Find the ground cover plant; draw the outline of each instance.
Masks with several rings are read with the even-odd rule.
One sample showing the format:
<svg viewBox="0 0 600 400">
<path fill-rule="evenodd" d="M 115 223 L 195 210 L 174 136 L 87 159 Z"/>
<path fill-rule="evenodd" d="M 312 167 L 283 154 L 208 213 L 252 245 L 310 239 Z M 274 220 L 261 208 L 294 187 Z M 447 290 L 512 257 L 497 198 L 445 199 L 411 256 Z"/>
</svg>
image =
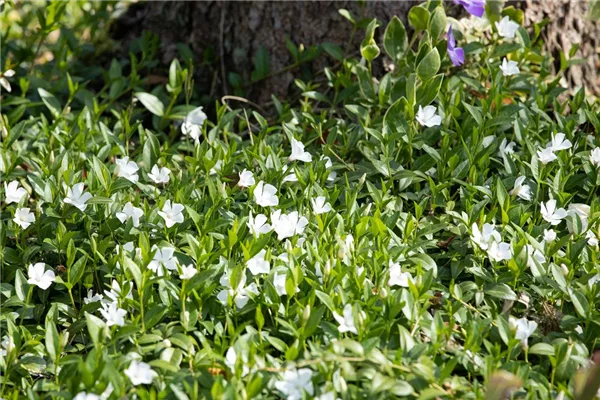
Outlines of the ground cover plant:
<svg viewBox="0 0 600 400">
<path fill-rule="evenodd" d="M 430 1 L 414 6 L 408 16 L 410 30 L 396 17 L 386 26 L 339 11 L 366 34 L 358 54 L 331 43 L 321 46 L 333 61 L 318 81 L 295 81 L 302 94 L 299 102 L 273 98 L 271 106 L 219 101 L 207 117 L 206 93 L 194 84 L 194 69 L 202 61 L 182 44 L 163 80 L 156 79 L 156 38 L 146 34 L 133 44 L 128 59 L 113 58 L 104 66 L 95 60 L 107 48 L 106 25 L 122 4 L 102 2 L 23 3 L 18 15 L 9 1 L 2 10 L 2 135 L 0 171 L 2 175 L 1 251 L 1 397 L 7 399 L 164 399 L 228 398 L 345 399 L 359 398 L 480 399 L 593 399 L 600 385 L 593 355 L 600 345 L 599 185 L 600 151 L 598 103 L 581 89 L 569 94 L 549 71 L 551 61 L 560 63 L 561 72 L 575 62 L 575 49 L 555 60 L 540 52 L 540 26 L 522 26 L 521 11 L 478 0 L 459 0 L 471 16 L 460 19 L 446 17 L 446 3 Z M 376 75 L 371 63 L 380 56 L 390 60 L 390 71 Z"/>
</svg>

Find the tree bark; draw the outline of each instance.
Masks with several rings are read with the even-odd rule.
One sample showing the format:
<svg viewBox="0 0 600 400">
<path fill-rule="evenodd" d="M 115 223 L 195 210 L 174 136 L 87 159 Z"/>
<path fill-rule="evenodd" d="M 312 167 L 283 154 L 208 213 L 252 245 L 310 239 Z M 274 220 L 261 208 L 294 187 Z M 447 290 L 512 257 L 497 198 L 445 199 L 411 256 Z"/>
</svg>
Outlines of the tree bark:
<svg viewBox="0 0 600 400">
<path fill-rule="evenodd" d="M 250 82 L 254 56 L 262 45 L 268 50 L 271 73 L 268 78 L 244 87 L 246 97 L 260 104 L 270 101 L 271 94 L 281 98 L 289 95 L 296 77 L 310 77 L 336 61 L 329 57 L 321 55 L 311 62 L 290 69 L 294 61 L 286 45 L 286 37 L 297 46 L 307 47 L 330 41 L 341 46 L 347 55 L 357 51 L 363 36 L 362 30 L 353 34 L 352 24 L 338 13 L 338 9 L 347 9 L 357 21 L 362 18 L 376 18 L 381 21 L 380 36 L 391 18 L 396 15 L 406 23 L 408 11 L 417 1 L 366 1 L 368 2 L 339 1 L 254 1 L 234 2 L 222 1 L 174 2 L 160 1 L 134 3 L 113 27 L 113 38 L 121 40 L 124 48 L 144 30 L 148 30 L 160 37 L 160 60 L 167 66 L 177 55 L 177 43 L 186 43 L 200 59 L 206 60 L 196 75 L 196 80 L 210 98 L 233 93 L 227 76 L 234 72 L 241 75 L 243 82 Z M 549 1 L 526 0 L 514 5 L 524 9 L 527 24 L 549 18 L 550 22 L 544 29 L 545 47 L 557 61 L 559 48 L 567 53 L 575 42 L 582 44 L 577 56 L 585 59 L 585 63 L 571 68 L 566 77 L 568 87 L 584 86 L 593 94 L 600 94 L 598 75 L 598 52 L 600 45 L 599 23 L 585 20 L 588 6 L 586 2 L 565 0 Z M 448 2 L 449 14 L 459 17 L 465 12 Z"/>
</svg>

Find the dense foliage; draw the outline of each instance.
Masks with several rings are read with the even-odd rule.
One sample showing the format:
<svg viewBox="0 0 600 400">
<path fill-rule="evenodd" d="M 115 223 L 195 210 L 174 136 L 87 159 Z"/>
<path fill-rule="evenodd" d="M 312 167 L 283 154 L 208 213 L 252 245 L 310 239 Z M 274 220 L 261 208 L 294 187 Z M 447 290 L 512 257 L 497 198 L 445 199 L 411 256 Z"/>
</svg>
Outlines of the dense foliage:
<svg viewBox="0 0 600 400">
<path fill-rule="evenodd" d="M 422 399 L 593 398 L 597 389 L 591 358 L 600 337 L 599 189 L 600 147 L 598 106 L 580 90 L 571 97 L 549 71 L 551 62 L 558 62 L 562 71 L 575 62 L 574 51 L 555 60 L 540 52 L 540 26 L 522 27 L 522 12 L 488 3 L 479 0 L 459 1 L 473 16 L 458 20 L 446 17 L 443 2 L 431 1 L 414 6 L 409 15 L 410 30 L 396 17 L 386 27 L 339 12 L 366 35 L 359 54 L 329 42 L 319 48 L 332 64 L 311 82 L 295 81 L 302 94 L 299 102 L 273 98 L 272 104 L 255 105 L 224 100 L 208 113 L 206 88 L 194 86 L 194 70 L 207 61 L 179 43 L 179 57 L 163 72 L 157 60 L 158 39 L 147 33 L 131 46 L 129 58 L 105 59 L 111 48 L 106 26 L 123 4 L 102 2 L 5 3 L 2 12 L 2 137 L 0 170 L 2 174 L 1 253 L 1 396 L 6 399 L 229 398 L 417 398 Z M 390 71 L 377 75 L 372 61 L 385 57 Z"/>
</svg>

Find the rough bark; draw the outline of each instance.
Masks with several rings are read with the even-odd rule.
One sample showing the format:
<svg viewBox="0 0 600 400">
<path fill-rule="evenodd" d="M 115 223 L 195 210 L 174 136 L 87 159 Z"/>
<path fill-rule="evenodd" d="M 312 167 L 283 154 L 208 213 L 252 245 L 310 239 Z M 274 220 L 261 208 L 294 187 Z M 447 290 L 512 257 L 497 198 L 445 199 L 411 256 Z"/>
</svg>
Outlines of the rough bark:
<svg viewBox="0 0 600 400">
<path fill-rule="evenodd" d="M 122 41 L 126 50 L 128 42 L 140 35 L 143 30 L 150 30 L 161 39 L 161 61 L 167 64 L 177 55 L 176 43 L 187 43 L 198 56 L 212 52 L 214 62 L 203 67 L 196 76 L 206 93 L 216 96 L 232 91 L 226 81 L 228 72 L 240 73 L 248 82 L 253 68 L 253 57 L 261 45 L 265 46 L 270 56 L 270 70 L 281 72 L 247 88 L 247 97 L 259 103 L 267 102 L 272 94 L 282 97 L 289 94 L 294 78 L 319 71 L 325 66 L 333 63 L 332 59 L 322 55 L 311 63 L 292 70 L 281 71 L 293 61 L 284 41 L 287 36 L 294 44 L 307 47 L 325 42 L 331 42 L 341 45 L 347 54 L 358 49 L 364 32 L 352 36 L 352 25 L 337 12 L 342 8 L 348 9 L 357 19 L 377 17 L 384 27 L 394 14 L 406 21 L 408 10 L 417 2 L 409 1 L 370 1 L 369 2 L 339 1 L 320 1 L 174 2 L 143 2 L 132 4 L 127 12 L 114 26 L 113 37 Z M 574 42 L 582 45 L 577 56 L 585 58 L 586 62 L 571 69 L 566 78 L 571 88 L 584 85 L 592 94 L 600 94 L 598 75 L 598 51 L 600 47 L 600 27 L 598 23 L 585 20 L 588 3 L 568 0 L 544 1 L 526 0 L 515 5 L 524 9 L 526 22 L 540 21 L 544 18 L 551 19 L 543 33 L 547 50 L 557 59 L 559 49 L 568 52 Z M 458 7 L 450 7 L 455 16 L 463 11 Z"/>
</svg>

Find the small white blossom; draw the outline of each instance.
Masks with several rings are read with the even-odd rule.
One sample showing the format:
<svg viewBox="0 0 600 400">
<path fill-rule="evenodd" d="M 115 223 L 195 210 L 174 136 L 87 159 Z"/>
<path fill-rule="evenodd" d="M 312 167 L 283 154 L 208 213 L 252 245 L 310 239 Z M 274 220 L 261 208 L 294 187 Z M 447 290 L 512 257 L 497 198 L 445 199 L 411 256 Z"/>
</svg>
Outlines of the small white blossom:
<svg viewBox="0 0 600 400">
<path fill-rule="evenodd" d="M 389 266 L 389 275 L 388 286 L 394 286 L 409 287 L 409 282 L 414 282 L 412 275 L 408 272 L 402 272 L 400 264 L 393 262 L 390 259 Z"/>
<path fill-rule="evenodd" d="M 312 155 L 306 151 L 305 152 L 305 147 L 303 143 L 299 141 L 292 137 L 291 142 L 292 151 L 289 157 L 289 161 L 293 161 L 297 160 L 305 162 L 312 162 Z"/>
<path fill-rule="evenodd" d="M 541 149 L 537 151 L 537 156 L 541 163 L 545 165 L 557 159 L 556 155 L 551 147 Z"/>
<path fill-rule="evenodd" d="M 525 176 L 519 176 L 515 181 L 513 190 L 509 193 L 512 195 L 515 195 L 524 200 L 529 201 L 531 200 L 531 190 L 528 184 L 523 184 L 526 178 Z"/>
<path fill-rule="evenodd" d="M 280 273 L 276 272 L 273 277 L 273 284 L 279 296 L 282 296 L 287 295 L 286 286 L 287 275 L 285 273 L 281 274 Z"/>
<path fill-rule="evenodd" d="M 419 105 L 419 108 L 417 113 L 416 118 L 420 125 L 428 127 L 439 126 L 442 121 L 441 117 L 436 113 L 437 111 L 436 107 L 429 105 L 423 108 L 423 107 Z"/>
<path fill-rule="evenodd" d="M 181 126 L 181 130 L 184 135 L 189 136 L 198 143 L 201 136 L 201 130 L 204 122 L 207 118 L 206 114 L 203 111 L 203 107 L 198 107 L 189 113 L 188 113 L 184 121 Z"/>
<path fill-rule="evenodd" d="M 87 304 L 93 303 L 96 302 L 103 300 L 103 296 L 100 294 L 94 294 L 92 289 L 89 289 L 87 293 L 87 295 L 84 299 L 84 303 Z"/>
<path fill-rule="evenodd" d="M 271 219 L 273 228 L 278 235 L 278 240 L 283 240 L 296 235 L 300 235 L 304 232 L 305 228 L 308 224 L 308 220 L 304 216 L 300 216 L 297 211 L 294 211 L 289 214 L 281 214 L 281 210 L 277 210 L 272 214 Z"/>
<path fill-rule="evenodd" d="M 267 217 L 263 214 L 259 214 L 254 218 L 251 212 L 248 219 L 247 225 L 251 233 L 257 238 L 262 234 L 269 233 L 272 229 L 271 225 L 267 223 Z"/>
<path fill-rule="evenodd" d="M 540 204 L 541 208 L 540 212 L 544 220 L 548 221 L 552 225 L 556 225 L 560 224 L 561 220 L 567 216 L 567 211 L 563 208 L 556 208 L 556 199 L 552 199 L 544 204 L 543 202 Z"/>
<path fill-rule="evenodd" d="M 561 132 L 559 132 L 552 136 L 551 142 L 547 142 L 547 148 L 551 148 L 554 152 L 568 149 L 572 147 L 572 143 L 567 139 L 566 138 L 565 134 Z"/>
<path fill-rule="evenodd" d="M 472 231 L 471 240 L 479 246 L 483 250 L 487 250 L 489 246 L 492 241 L 501 242 L 501 237 L 499 233 L 492 224 L 486 223 L 483 226 L 482 230 L 480 232 L 478 225 L 474 222 L 472 226 Z"/>
<path fill-rule="evenodd" d="M 275 383 L 275 388 L 282 393 L 287 400 L 301 400 L 305 391 L 309 396 L 314 396 L 314 387 L 312 381 L 311 382 L 313 371 L 307 368 L 303 368 L 298 370 L 294 369 L 286 370 L 283 375 L 283 379 Z"/>
<path fill-rule="evenodd" d="M 153 165 L 151 172 L 147 175 L 154 183 L 159 184 L 165 184 L 169 182 L 170 180 L 170 174 L 171 172 L 169 168 L 163 167 L 162 168 L 157 165 Z"/>
<path fill-rule="evenodd" d="M 123 223 L 124 223 L 131 218 L 133 222 L 133 225 L 136 229 L 139 225 L 139 221 L 143 214 L 143 209 L 133 206 L 132 202 L 127 202 L 124 207 L 122 211 L 116 213 L 116 217 Z"/>
<path fill-rule="evenodd" d="M 72 399 L 75 400 L 101 400 L 101 396 L 98 395 L 93 393 L 80 392 Z"/>
<path fill-rule="evenodd" d="M 598 148 L 593 149 L 590 153 L 589 159 L 590 163 L 596 167 L 600 167 L 600 147 L 596 147 Z"/>
<path fill-rule="evenodd" d="M 338 329 L 340 333 L 350 332 L 354 334 L 358 334 L 358 332 L 354 320 L 352 306 L 351 304 L 346 304 L 343 310 L 343 316 L 335 312 L 332 314 L 339 325 Z"/>
<path fill-rule="evenodd" d="M 487 251 L 488 256 L 493 260 L 497 262 L 502 262 L 500 261 L 508 260 L 512 258 L 512 249 L 509 243 L 492 241 Z"/>
<path fill-rule="evenodd" d="M 230 347 L 226 353 L 225 358 L 225 365 L 230 368 L 231 372 L 235 371 L 235 367 L 238 359 L 237 354 L 234 348 L 235 347 Z M 246 357 L 242 357 L 243 364 L 242 371 L 242 377 L 247 375 L 249 372 L 249 368 L 246 364 L 247 362 L 248 361 L 243 358 L 247 358 Z"/>
<path fill-rule="evenodd" d="M 184 217 L 182 212 L 184 209 L 184 205 L 177 203 L 171 203 L 171 200 L 167 200 L 163 206 L 162 211 L 158 211 L 158 213 L 164 220 L 167 228 L 171 227 L 177 223 L 181 223 L 184 222 Z"/>
<path fill-rule="evenodd" d="M 119 177 L 125 178 L 126 179 L 133 183 L 137 182 L 139 178 L 137 172 L 139 169 L 138 165 L 133 161 L 129 161 L 129 157 L 126 156 L 121 159 L 117 159 L 116 162 L 115 173 Z"/>
<path fill-rule="evenodd" d="M 512 142 L 508 142 L 506 138 L 504 138 L 501 143 L 498 151 L 499 155 L 503 157 L 509 154 L 514 154 L 515 151 L 514 148 L 516 145 L 516 143 L 511 141 Z"/>
<path fill-rule="evenodd" d="M 197 273 L 198 272 L 196 268 L 191 264 L 187 266 L 182 266 L 182 272 L 180 276 L 179 275 L 180 279 L 184 280 L 188 280 L 193 278 Z"/>
<path fill-rule="evenodd" d="M 278 190 L 273 186 L 269 184 L 266 184 L 261 180 L 254 189 L 254 197 L 256 202 L 259 206 L 266 207 L 271 207 L 279 205 L 279 200 L 276 194 Z"/>
<path fill-rule="evenodd" d="M 24 196 L 27 195 L 27 191 L 23 188 L 19 186 L 19 181 L 13 181 L 9 183 L 4 182 L 5 194 L 5 200 L 6 204 L 15 203 L 19 203 Z"/>
<path fill-rule="evenodd" d="M 153 379 L 159 375 L 156 372 L 152 370 L 149 364 L 141 362 L 134 360 L 124 372 L 126 376 L 128 376 L 134 386 L 137 386 L 141 384 L 151 384 Z"/>
<path fill-rule="evenodd" d="M 105 319 L 108 327 L 115 325 L 120 326 L 124 326 L 125 322 L 124 318 L 127 313 L 124 309 L 119 308 L 117 302 L 113 302 L 108 304 L 104 303 L 100 304 L 102 305 L 100 312 Z"/>
<path fill-rule="evenodd" d="M 253 275 L 264 274 L 268 274 L 270 271 L 270 263 L 265 258 L 266 250 L 262 249 L 264 250 L 259 251 L 256 255 L 246 262 L 247 267 Z"/>
<path fill-rule="evenodd" d="M 552 242 L 556 239 L 557 235 L 555 231 L 552 229 L 544 229 L 544 241 L 547 242 Z"/>
<path fill-rule="evenodd" d="M 510 39 L 514 39 L 516 31 L 517 31 L 520 25 L 513 21 L 506 15 L 502 20 L 495 23 L 499 35 L 504 38 Z"/>
<path fill-rule="evenodd" d="M 332 211 L 332 207 L 331 207 L 330 203 L 326 202 L 326 197 L 322 196 L 318 196 L 318 197 L 311 199 L 314 214 L 318 215 Z"/>
<path fill-rule="evenodd" d="M 55 274 L 52 270 L 45 270 L 45 263 L 37 263 L 35 264 L 30 264 L 28 268 L 28 279 L 27 283 L 30 284 L 35 285 L 44 290 L 48 289 L 55 280 L 56 279 Z"/>
<path fill-rule="evenodd" d="M 509 319 L 509 323 L 511 327 L 511 329 L 516 330 L 515 337 L 521 341 L 523 347 L 528 347 L 528 338 L 534 333 L 538 326 L 537 322 L 528 320 L 524 317 L 519 319 L 517 319 L 511 316 Z"/>
<path fill-rule="evenodd" d="M 11 87 L 10 82 L 5 78 L 9 78 L 14 76 L 15 75 L 15 71 L 11 69 L 9 69 L 0 74 L 0 85 L 5 88 L 7 92 L 11 93 Z"/>
<path fill-rule="evenodd" d="M 151 249 L 156 252 L 154 254 L 153 260 L 149 263 L 148 268 L 149 269 L 159 276 L 164 276 L 164 271 L 162 267 L 170 271 L 177 270 L 177 260 L 174 256 L 175 249 L 171 247 L 167 247 L 159 248 L 155 245 Z"/>
<path fill-rule="evenodd" d="M 517 62 L 508 60 L 507 58 L 504 58 L 501 65 L 500 64 L 500 68 L 504 76 L 510 76 L 519 74 L 520 72 Z"/>
<path fill-rule="evenodd" d="M 247 171 L 249 170 L 245 169 L 243 171 L 239 173 L 239 179 L 238 186 L 245 188 L 248 187 L 253 186 L 255 183 L 255 179 L 253 175 L 252 171 Z"/>
<path fill-rule="evenodd" d="M 67 204 L 71 204 L 83 212 L 87 207 L 87 201 L 93 197 L 90 193 L 83 193 L 84 189 L 84 183 L 76 183 L 72 188 L 68 188 L 66 197 L 63 201 Z"/>
<path fill-rule="evenodd" d="M 586 234 L 586 237 L 588 245 L 594 247 L 598 246 L 599 242 L 598 238 L 595 233 L 591 230 L 588 230 Z"/>
<path fill-rule="evenodd" d="M 229 296 L 231 297 L 235 303 L 238 309 L 242 309 L 247 303 L 252 295 L 258 295 L 258 286 L 254 282 L 246 287 L 246 281 L 247 279 L 245 274 L 243 274 L 237 287 L 238 288 L 232 288 L 230 282 L 228 272 L 225 272 L 220 280 L 220 284 L 226 287 L 226 289 L 220 291 L 217 295 L 218 300 L 224 305 L 227 305 Z"/>
<path fill-rule="evenodd" d="M 17 208 L 15 211 L 15 215 L 13 221 L 23 229 L 27 229 L 35 220 L 35 216 L 31 211 L 30 213 L 30 208 Z"/>
<path fill-rule="evenodd" d="M 352 234 L 348 234 L 344 240 L 338 237 L 337 240 L 339 248 L 338 249 L 338 258 L 341 259 L 344 264 L 349 265 L 351 264 L 351 258 L 355 248 L 354 243 L 354 239 Z"/>
<path fill-rule="evenodd" d="M 15 345 L 14 341 L 12 337 L 7 335 L 8 336 L 4 336 L 2 341 L 0 344 L 0 356 L 4 357 L 14 349 Z"/>
</svg>

